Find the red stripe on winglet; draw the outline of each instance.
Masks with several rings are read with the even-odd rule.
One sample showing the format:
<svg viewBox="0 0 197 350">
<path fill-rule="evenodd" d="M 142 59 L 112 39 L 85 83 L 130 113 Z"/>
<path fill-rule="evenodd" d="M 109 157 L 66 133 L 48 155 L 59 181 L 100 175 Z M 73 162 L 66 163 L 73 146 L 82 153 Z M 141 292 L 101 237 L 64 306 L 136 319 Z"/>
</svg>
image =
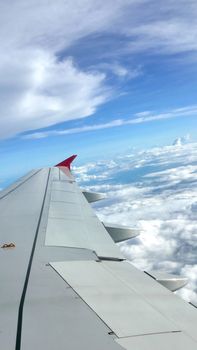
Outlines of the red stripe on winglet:
<svg viewBox="0 0 197 350">
<path fill-rule="evenodd" d="M 67 167 L 70 171 L 70 166 L 73 161 L 77 156 L 78 155 L 72 155 L 72 156 L 59 163 L 56 165 L 54 166 L 57 167 Z"/>
</svg>

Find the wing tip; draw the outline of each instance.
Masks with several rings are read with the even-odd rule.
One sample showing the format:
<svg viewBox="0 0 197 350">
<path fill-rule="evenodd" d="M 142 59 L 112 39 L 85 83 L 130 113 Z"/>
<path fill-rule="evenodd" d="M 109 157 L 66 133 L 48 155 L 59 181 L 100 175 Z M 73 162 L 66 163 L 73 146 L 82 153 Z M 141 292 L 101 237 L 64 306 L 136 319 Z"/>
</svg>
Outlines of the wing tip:
<svg viewBox="0 0 197 350">
<path fill-rule="evenodd" d="M 77 155 L 74 155 L 70 156 L 70 157 L 55 165 L 55 167 L 67 167 L 70 171 L 71 162 L 72 164 L 73 160 L 77 157 Z"/>
</svg>

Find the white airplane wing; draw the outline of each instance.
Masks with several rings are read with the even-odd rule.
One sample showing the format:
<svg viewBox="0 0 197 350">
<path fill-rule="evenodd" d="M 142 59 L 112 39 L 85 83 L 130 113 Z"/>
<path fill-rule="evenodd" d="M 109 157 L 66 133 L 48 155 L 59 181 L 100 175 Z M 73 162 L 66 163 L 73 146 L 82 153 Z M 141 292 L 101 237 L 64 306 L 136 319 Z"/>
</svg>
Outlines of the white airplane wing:
<svg viewBox="0 0 197 350">
<path fill-rule="evenodd" d="M 80 349 L 89 350 L 167 350 L 197 350 L 197 309 L 171 292 L 186 284 L 184 279 L 156 273 L 148 274 L 138 270 L 132 264 L 125 260 L 115 243 L 137 235 L 135 230 L 113 226 L 108 226 L 101 223 L 88 203 L 98 199 L 101 195 L 84 193 L 77 185 L 70 171 L 70 163 L 76 156 L 72 156 L 55 167 L 33 171 L 10 187 L 0 193 L 0 345 L 2 350 L 76 350 Z"/>
</svg>

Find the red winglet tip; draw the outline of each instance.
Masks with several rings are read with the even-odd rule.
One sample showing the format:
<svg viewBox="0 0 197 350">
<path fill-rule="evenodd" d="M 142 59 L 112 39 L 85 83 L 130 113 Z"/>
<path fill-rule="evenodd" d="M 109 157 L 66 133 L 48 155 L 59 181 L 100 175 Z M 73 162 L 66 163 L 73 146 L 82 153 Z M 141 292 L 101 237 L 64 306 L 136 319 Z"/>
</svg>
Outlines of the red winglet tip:
<svg viewBox="0 0 197 350">
<path fill-rule="evenodd" d="M 59 163 L 54 166 L 57 167 L 67 167 L 70 171 L 70 166 L 73 161 L 77 156 L 78 155 L 72 155 L 72 156 Z"/>
</svg>

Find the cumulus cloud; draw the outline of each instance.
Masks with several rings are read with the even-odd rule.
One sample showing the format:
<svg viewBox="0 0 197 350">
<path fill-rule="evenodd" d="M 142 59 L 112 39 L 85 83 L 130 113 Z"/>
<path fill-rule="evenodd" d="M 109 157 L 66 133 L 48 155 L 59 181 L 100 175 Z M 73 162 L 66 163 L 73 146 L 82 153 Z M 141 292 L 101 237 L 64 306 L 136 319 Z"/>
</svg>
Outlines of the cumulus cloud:
<svg viewBox="0 0 197 350">
<path fill-rule="evenodd" d="M 188 277 L 189 284 L 177 293 L 187 300 L 196 303 L 197 299 L 197 275 L 196 271 L 197 261 L 197 198 L 197 143 L 188 143 L 190 144 L 168 146 L 139 152 L 134 154 L 131 153 L 117 158 L 109 167 L 106 161 L 100 168 L 96 163 L 92 163 L 86 170 L 83 166 L 83 174 L 81 178 L 78 170 L 78 177 L 82 185 L 89 189 L 107 193 L 108 199 L 94 205 L 100 220 L 137 227 L 141 229 L 141 236 L 120 245 L 123 254 L 139 268 L 146 271 L 159 270 L 182 275 Z M 87 180 L 88 176 L 93 172 L 97 178 Z M 106 175 L 104 180 L 98 177 L 103 173 Z M 139 161 L 141 166 L 136 167 Z M 86 174 L 86 181 L 83 180 Z"/>
</svg>

